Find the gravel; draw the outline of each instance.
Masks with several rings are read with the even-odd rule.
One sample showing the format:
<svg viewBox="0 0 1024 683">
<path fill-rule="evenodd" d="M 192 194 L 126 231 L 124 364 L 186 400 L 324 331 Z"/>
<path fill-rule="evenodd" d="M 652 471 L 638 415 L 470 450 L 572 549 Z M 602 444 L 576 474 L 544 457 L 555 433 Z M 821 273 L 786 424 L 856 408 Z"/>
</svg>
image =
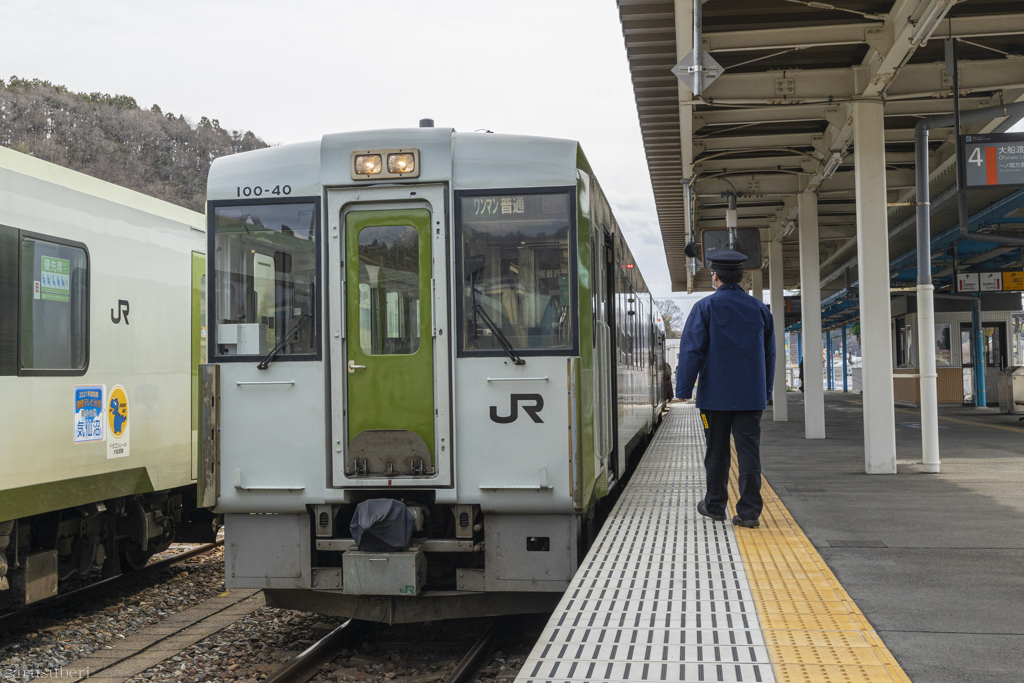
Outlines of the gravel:
<svg viewBox="0 0 1024 683">
<path fill-rule="evenodd" d="M 319 615 L 269 608 L 262 608 L 136 677 L 132 683 L 258 683 L 334 628 L 338 623 Z M 483 630 L 489 620 L 469 619 L 440 622 L 390 626 L 365 623 L 352 624 L 352 634 L 336 658 L 323 666 L 310 683 L 336 683 L 350 681 L 375 681 L 399 683 L 431 683 L 444 680 Z M 477 677 L 480 683 L 511 683 L 543 628 L 547 616 L 510 618 L 502 627 L 503 634 L 495 639 L 494 648 Z"/>
<path fill-rule="evenodd" d="M 37 618 L 17 632 L 4 634 L 0 642 L 0 680 L 26 680 L 67 666 L 75 660 L 99 650 L 110 649 L 113 643 L 224 591 L 223 551 L 222 547 L 160 573 L 121 588 L 121 593 L 83 602 L 62 612 Z M 135 677 L 132 683 L 257 683 L 338 626 L 338 620 L 316 614 L 263 607 Z M 337 657 L 323 667 L 310 683 L 341 683 L 349 681 L 395 683 L 432 683 L 444 680 L 491 620 L 467 619 L 391 626 L 361 622 L 350 626 L 351 634 Z M 546 614 L 502 619 L 490 652 L 477 677 L 479 683 L 512 683 L 548 619 Z"/>
<path fill-rule="evenodd" d="M 224 591 L 223 548 L 218 548 L 208 553 L 192 558 L 157 575 L 121 584 L 118 591 L 94 598 L 83 598 L 78 604 L 55 607 L 51 613 L 33 618 L 18 630 L 4 633 L 0 639 L 0 678 L 7 680 L 26 680 L 69 665 L 73 661 L 99 650 L 110 649 L 113 643 Z M 188 549 L 174 547 L 160 557 Z"/>
</svg>

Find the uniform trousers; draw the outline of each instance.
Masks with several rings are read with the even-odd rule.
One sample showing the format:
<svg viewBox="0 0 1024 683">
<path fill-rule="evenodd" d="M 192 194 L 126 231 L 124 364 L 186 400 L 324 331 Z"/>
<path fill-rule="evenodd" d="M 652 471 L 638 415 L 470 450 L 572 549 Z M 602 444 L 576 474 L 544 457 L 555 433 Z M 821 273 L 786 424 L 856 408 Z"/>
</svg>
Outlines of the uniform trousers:
<svg viewBox="0 0 1024 683">
<path fill-rule="evenodd" d="M 725 515 L 728 498 L 728 480 L 731 461 L 730 433 L 734 438 L 737 454 L 739 499 L 736 504 L 736 513 L 742 520 L 758 520 L 763 506 L 761 494 L 760 433 L 760 421 L 763 411 L 724 411 L 702 410 L 701 414 L 707 445 L 705 461 L 707 491 L 704 499 L 707 512 L 713 515 Z"/>
</svg>

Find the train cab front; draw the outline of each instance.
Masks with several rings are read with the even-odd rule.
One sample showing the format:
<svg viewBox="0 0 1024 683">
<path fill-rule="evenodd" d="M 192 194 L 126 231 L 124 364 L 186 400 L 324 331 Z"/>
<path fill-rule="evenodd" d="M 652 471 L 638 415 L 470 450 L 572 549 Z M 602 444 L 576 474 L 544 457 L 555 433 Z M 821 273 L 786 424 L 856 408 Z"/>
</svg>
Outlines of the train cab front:
<svg viewBox="0 0 1024 683">
<path fill-rule="evenodd" d="M 264 589 L 269 605 L 391 622 L 538 611 L 553 607 L 576 567 L 579 529 L 573 489 L 573 431 L 565 431 L 574 389 L 573 358 L 578 352 L 575 277 L 572 271 L 575 186 L 505 192 L 454 189 L 453 131 L 433 128 L 327 136 L 318 144 L 286 146 L 219 159 L 211 170 L 209 194 L 209 310 L 212 362 L 203 368 L 205 438 L 200 476 L 203 501 L 225 515 L 227 586 Z"/>
</svg>

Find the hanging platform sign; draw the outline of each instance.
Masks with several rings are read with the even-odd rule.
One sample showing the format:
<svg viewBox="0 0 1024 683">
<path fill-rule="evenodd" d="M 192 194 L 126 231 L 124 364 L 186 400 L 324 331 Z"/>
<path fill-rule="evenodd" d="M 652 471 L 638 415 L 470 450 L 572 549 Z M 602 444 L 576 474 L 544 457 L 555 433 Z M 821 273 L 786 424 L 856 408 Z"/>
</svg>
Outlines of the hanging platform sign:
<svg viewBox="0 0 1024 683">
<path fill-rule="evenodd" d="M 984 292 L 987 291 L 1002 291 L 1002 272 L 987 272 L 985 273 L 980 273 L 980 290 Z"/>
<path fill-rule="evenodd" d="M 956 278 L 956 292 L 976 292 L 980 291 L 979 286 L 979 277 L 978 273 L 957 273 Z"/>
<path fill-rule="evenodd" d="M 1019 291 L 1024 290 L 1024 271 L 1005 271 L 1003 274 L 1003 287 L 1004 291 Z"/>
<path fill-rule="evenodd" d="M 1024 133 L 1007 133 L 984 135 L 960 135 L 961 158 L 965 159 L 966 187 L 971 188 L 998 187 L 1024 187 Z"/>
<path fill-rule="evenodd" d="M 1006 275 L 1012 275 L 1012 273 L 995 272 L 967 273 L 960 273 L 956 274 L 956 291 L 964 293 L 975 292 L 997 292 L 1012 288 L 1010 287 L 1004 287 L 1004 279 Z"/>
</svg>

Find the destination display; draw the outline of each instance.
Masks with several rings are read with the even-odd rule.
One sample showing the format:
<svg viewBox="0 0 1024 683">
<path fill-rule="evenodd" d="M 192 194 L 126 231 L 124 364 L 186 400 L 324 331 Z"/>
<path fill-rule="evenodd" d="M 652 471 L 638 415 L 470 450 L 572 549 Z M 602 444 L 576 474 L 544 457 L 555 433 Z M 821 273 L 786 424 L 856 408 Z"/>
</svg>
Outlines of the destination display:
<svg viewBox="0 0 1024 683">
<path fill-rule="evenodd" d="M 967 188 L 1024 186 L 1024 133 L 1008 133 L 984 135 L 961 135 L 962 157 L 965 161 L 966 184 Z"/>
</svg>

